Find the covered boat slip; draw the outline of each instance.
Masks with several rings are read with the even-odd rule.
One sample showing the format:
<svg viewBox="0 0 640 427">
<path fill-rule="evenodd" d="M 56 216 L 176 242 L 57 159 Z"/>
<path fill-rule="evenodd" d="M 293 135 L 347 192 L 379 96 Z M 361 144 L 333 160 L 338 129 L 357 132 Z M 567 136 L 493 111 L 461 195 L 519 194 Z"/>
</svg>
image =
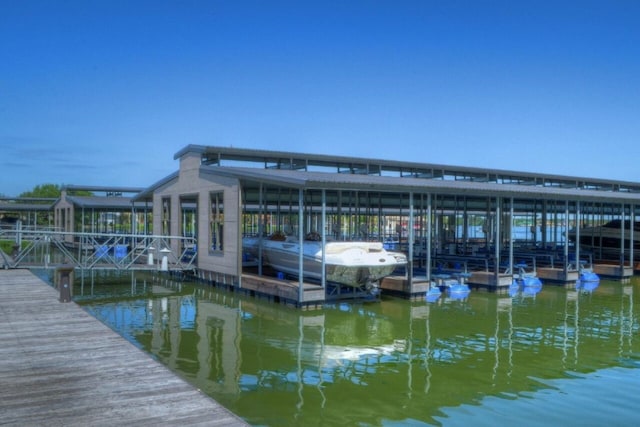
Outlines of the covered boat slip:
<svg viewBox="0 0 640 427">
<path fill-rule="evenodd" d="M 11 257 L 4 256 L 0 263 L 12 267 L 50 267 L 62 263 L 71 263 L 81 269 L 112 269 L 153 269 L 162 259 L 161 249 L 168 246 L 164 242 L 172 239 L 168 236 L 154 236 L 151 229 L 152 207 L 146 202 L 133 202 L 132 197 L 140 192 L 143 188 L 65 185 L 61 189 L 61 196 L 56 199 L 15 199 L 0 204 L 0 215 L 3 225 L 0 229 L 0 240 L 15 241 Z M 174 269 L 183 266 L 173 253 L 166 256 Z M 182 248 L 192 239 L 175 239 L 181 242 Z"/>
<path fill-rule="evenodd" d="M 22 227 L 30 229 L 37 229 L 45 227 L 51 227 L 53 223 L 52 207 L 56 200 L 55 198 L 42 198 L 0 197 L 0 229 L 14 229 L 18 223 Z"/>
<path fill-rule="evenodd" d="M 61 196 L 54 205 L 55 227 L 57 231 L 110 234 L 126 233 L 131 234 L 152 234 L 151 224 L 152 206 L 146 201 L 136 202 L 132 198 L 142 191 L 142 188 L 132 187 L 112 187 L 68 185 L 61 188 Z"/>
<path fill-rule="evenodd" d="M 305 274 L 304 250 L 299 244 L 298 275 L 271 268 L 260 252 L 256 256 L 243 250 L 243 238 L 264 239 L 281 232 L 302 242 L 308 233 L 317 232 L 323 244 L 334 241 L 351 242 L 380 242 L 387 251 L 405 253 L 408 263 L 379 281 L 379 290 L 410 296 L 424 295 L 424 291 L 446 276 L 492 290 L 507 288 L 523 271 L 549 281 L 567 284 L 575 283 L 582 269 L 590 269 L 603 275 L 622 279 L 632 274 L 634 265 L 633 226 L 622 230 L 616 247 L 586 246 L 581 230 L 590 230 L 616 219 L 628 224 L 635 223 L 640 199 L 640 184 L 626 182 L 394 161 L 189 145 L 175 155 L 180 161 L 180 170 L 141 193 L 135 200 L 154 202 L 154 227 L 174 235 L 188 229 L 198 240 L 197 265 L 199 277 L 243 289 L 257 275 L 264 284 L 255 286 L 255 292 L 276 295 L 278 286 L 266 284 L 279 280 L 298 285 L 297 303 L 304 304 L 307 285 L 321 287 L 327 295 L 344 293 L 323 275 L 310 281 Z"/>
<path fill-rule="evenodd" d="M 381 289 L 410 295 L 423 293 L 436 275 L 448 274 L 454 277 L 462 273 L 469 284 L 495 289 L 510 286 L 515 270 L 510 266 L 523 266 L 545 280 L 566 283 L 575 282 L 578 278 L 580 266 L 592 266 L 594 262 L 593 253 L 579 250 L 567 236 L 567 225 L 577 221 L 579 202 L 538 201 L 531 202 L 523 198 L 487 197 L 450 194 L 402 192 L 401 184 L 412 184 L 407 177 L 393 183 L 389 191 L 376 191 L 340 189 L 326 189 L 332 184 L 327 181 L 346 180 L 343 176 L 327 175 L 325 182 L 312 184 L 326 188 L 302 190 L 267 185 L 258 177 L 255 182 L 258 186 L 257 194 L 252 194 L 249 181 L 244 181 L 242 235 L 270 235 L 283 229 L 290 229 L 291 234 L 296 235 L 314 230 L 324 230 L 325 241 L 342 240 L 380 241 L 389 249 L 401 251 L 409 256 L 410 263 L 407 269 L 382 280 Z M 292 172 L 264 171 L 273 179 L 277 175 L 286 179 Z M 372 181 L 381 181 L 374 186 L 381 189 L 388 178 L 367 177 Z M 528 211 L 536 203 L 538 212 Z"/>
</svg>

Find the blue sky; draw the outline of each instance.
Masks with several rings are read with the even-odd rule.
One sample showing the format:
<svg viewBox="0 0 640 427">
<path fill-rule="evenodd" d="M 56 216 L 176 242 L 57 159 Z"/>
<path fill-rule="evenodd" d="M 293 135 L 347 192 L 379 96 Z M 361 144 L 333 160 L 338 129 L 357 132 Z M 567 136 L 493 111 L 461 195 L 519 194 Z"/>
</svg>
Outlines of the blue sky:
<svg viewBox="0 0 640 427">
<path fill-rule="evenodd" d="M 69 1 L 0 0 L 0 194 L 15 196 L 42 183 L 146 187 L 179 168 L 172 156 L 188 143 L 368 157 L 615 179 L 640 182 L 640 0 L 570 1 L 336 1 L 134 1 Z"/>
</svg>

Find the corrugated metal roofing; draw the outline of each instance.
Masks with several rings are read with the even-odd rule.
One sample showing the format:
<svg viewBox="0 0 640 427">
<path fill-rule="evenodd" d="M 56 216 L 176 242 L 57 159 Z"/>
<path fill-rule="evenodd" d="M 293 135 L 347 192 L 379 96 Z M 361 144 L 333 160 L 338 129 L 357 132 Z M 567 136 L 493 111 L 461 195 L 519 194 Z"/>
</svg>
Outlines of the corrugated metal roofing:
<svg viewBox="0 0 640 427">
<path fill-rule="evenodd" d="M 113 187 L 109 186 L 102 186 L 80 185 L 65 185 L 62 189 L 66 191 L 89 191 L 94 192 L 117 193 L 138 193 L 145 189 L 142 187 L 127 187 L 117 186 Z"/>
<path fill-rule="evenodd" d="M 232 177 L 246 181 L 262 182 L 267 184 L 309 189 L 348 189 L 368 191 L 399 192 L 432 192 L 476 196 L 493 196 L 548 199 L 563 199 L 616 202 L 621 203 L 640 203 L 640 193 L 631 193 L 594 190 L 520 185 L 431 179 L 407 177 L 392 177 L 352 174 L 346 174 L 289 170 L 215 166 L 201 166 L 201 172 Z"/>
<path fill-rule="evenodd" d="M 0 203 L 0 212 L 4 212 L 35 211 L 49 211 L 52 209 L 53 203 Z"/>
<path fill-rule="evenodd" d="M 88 196 L 67 196 L 67 200 L 74 204 L 76 206 L 82 208 L 105 209 L 112 209 L 123 210 L 132 208 L 132 197 L 122 197 Z M 136 203 L 136 207 L 144 207 L 144 204 Z"/>
<path fill-rule="evenodd" d="M 266 169 L 310 169 L 306 166 L 313 165 L 330 166 L 338 169 L 344 167 L 345 171 L 383 175 L 386 172 L 393 171 L 408 175 L 413 174 L 426 176 L 431 175 L 437 179 L 446 176 L 460 177 L 480 181 L 497 181 L 501 185 L 516 182 L 525 185 L 547 183 L 552 183 L 562 186 L 575 187 L 605 191 L 609 189 L 624 189 L 630 192 L 640 192 L 640 183 L 634 182 L 538 173 L 518 171 L 413 162 L 314 154 L 210 146 L 188 145 L 173 156 L 177 159 L 190 152 L 198 153 L 202 156 L 203 162 L 212 164 L 223 160 L 243 161 L 256 163 L 263 162 Z M 225 166 L 219 162 L 217 166 Z"/>
</svg>

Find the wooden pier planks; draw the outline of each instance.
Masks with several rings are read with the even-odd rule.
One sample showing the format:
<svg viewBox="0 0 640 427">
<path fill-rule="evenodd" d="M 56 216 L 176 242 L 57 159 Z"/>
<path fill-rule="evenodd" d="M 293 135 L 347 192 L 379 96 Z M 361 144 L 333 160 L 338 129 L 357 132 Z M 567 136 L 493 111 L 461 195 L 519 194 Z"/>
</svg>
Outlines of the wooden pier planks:
<svg viewBox="0 0 640 427">
<path fill-rule="evenodd" d="M 60 303 L 57 291 L 27 270 L 0 270 L 0 425 L 63 425 L 67 426 L 106 425 L 169 425 L 246 426 L 245 422 L 205 395 L 73 303 Z"/>
</svg>

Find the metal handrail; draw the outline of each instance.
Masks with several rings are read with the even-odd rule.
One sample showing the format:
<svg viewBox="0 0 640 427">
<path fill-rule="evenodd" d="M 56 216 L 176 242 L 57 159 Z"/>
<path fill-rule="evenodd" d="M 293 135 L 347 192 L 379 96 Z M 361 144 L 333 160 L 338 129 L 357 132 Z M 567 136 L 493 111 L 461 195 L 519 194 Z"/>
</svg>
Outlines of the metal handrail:
<svg viewBox="0 0 640 427">
<path fill-rule="evenodd" d="M 30 254 L 34 254 L 37 247 L 43 245 L 47 248 L 54 246 L 61 251 L 67 262 L 81 269 L 102 268 L 112 268 L 120 270 L 127 270 L 133 267 L 155 269 L 187 270 L 195 267 L 197 240 L 190 237 L 135 234 L 68 232 L 49 230 L 0 230 L 0 238 L 15 240 L 20 242 L 20 249 L 13 259 L 3 256 L 6 265 L 12 268 L 27 266 L 27 259 Z M 40 262 L 35 262 L 36 266 L 49 267 L 48 250 Z M 29 261 L 28 266 L 33 267 L 34 263 Z"/>
</svg>

